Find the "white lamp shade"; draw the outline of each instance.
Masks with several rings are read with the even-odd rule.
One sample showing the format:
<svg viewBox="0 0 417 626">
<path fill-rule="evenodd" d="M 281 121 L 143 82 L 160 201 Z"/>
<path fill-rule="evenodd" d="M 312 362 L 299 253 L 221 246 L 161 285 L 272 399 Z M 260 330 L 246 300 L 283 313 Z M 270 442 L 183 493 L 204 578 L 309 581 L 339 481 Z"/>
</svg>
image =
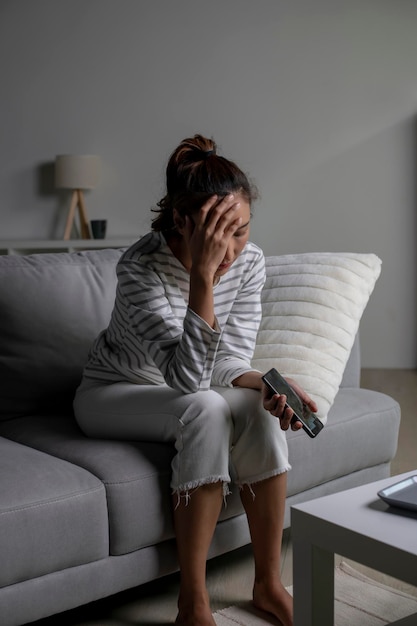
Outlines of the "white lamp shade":
<svg viewBox="0 0 417 626">
<path fill-rule="evenodd" d="M 57 188 L 80 189 L 92 189 L 97 186 L 99 177 L 100 161 L 99 156 L 89 155 L 57 155 L 55 163 L 55 185 Z"/>
</svg>

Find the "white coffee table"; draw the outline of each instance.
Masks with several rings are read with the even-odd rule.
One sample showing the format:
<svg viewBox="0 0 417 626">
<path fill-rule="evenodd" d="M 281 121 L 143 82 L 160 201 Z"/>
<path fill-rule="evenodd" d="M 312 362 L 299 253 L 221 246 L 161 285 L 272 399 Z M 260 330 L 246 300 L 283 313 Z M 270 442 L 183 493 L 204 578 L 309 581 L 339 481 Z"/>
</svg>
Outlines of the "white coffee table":
<svg viewBox="0 0 417 626">
<path fill-rule="evenodd" d="M 334 554 L 341 555 L 411 584 L 417 586 L 417 513 L 390 507 L 377 496 L 378 491 L 411 475 L 417 474 L 417 470 L 297 505 L 291 507 L 291 528 L 293 551 L 294 626 L 334 626 Z M 397 626 L 417 624 L 417 614 L 396 622 Z"/>
</svg>

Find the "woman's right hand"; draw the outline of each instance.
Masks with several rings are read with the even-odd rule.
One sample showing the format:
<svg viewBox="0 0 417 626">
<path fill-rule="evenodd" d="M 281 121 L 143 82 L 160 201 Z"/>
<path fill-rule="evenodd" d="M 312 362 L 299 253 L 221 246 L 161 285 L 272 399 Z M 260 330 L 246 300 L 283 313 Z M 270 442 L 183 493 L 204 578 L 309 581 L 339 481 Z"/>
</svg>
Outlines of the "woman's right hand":
<svg viewBox="0 0 417 626">
<path fill-rule="evenodd" d="M 241 224 L 241 218 L 235 215 L 241 205 L 233 194 L 229 194 L 220 200 L 217 196 L 213 196 L 202 206 L 200 210 L 191 217 L 187 216 L 183 235 L 186 241 L 191 257 L 191 272 L 197 272 L 207 276 L 211 280 L 225 257 L 229 243 L 234 234 Z"/>
</svg>

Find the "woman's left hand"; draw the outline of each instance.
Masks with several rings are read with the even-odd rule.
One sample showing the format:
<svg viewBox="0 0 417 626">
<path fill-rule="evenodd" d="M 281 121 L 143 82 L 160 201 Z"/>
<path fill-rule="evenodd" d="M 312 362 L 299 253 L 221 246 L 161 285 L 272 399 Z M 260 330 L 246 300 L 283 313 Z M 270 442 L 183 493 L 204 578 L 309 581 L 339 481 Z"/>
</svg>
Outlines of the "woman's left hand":
<svg viewBox="0 0 417 626">
<path fill-rule="evenodd" d="M 281 427 L 284 430 L 288 430 L 289 426 L 294 431 L 298 430 L 303 427 L 299 420 L 290 423 L 294 415 L 294 411 L 285 405 L 287 399 L 285 395 L 281 394 L 275 394 L 271 395 L 270 389 L 265 385 L 263 385 L 262 391 L 263 407 L 273 415 L 280 419 Z M 312 412 L 317 412 L 317 405 L 310 397 L 294 380 L 287 378 L 288 384 L 293 388 L 304 404 L 306 404 Z"/>
</svg>

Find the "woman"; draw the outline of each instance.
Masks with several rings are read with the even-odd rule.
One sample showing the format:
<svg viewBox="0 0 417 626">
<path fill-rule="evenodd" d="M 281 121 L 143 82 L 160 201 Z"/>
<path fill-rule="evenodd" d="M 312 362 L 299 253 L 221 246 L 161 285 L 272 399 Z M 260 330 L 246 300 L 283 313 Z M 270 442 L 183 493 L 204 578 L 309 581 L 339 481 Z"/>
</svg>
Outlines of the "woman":
<svg viewBox="0 0 417 626">
<path fill-rule="evenodd" d="M 241 499 L 249 522 L 255 562 L 253 601 L 256 607 L 274 614 L 286 626 L 292 625 L 292 600 L 280 582 L 280 557 L 286 489 L 286 473 L 290 468 L 285 434 L 293 414 L 285 405 L 286 396 L 269 394 L 260 376 L 250 365 L 261 316 L 261 292 L 265 279 L 264 253 L 249 241 L 251 205 L 256 193 L 243 172 L 232 162 L 216 154 L 216 143 L 198 134 L 181 142 L 169 159 L 166 172 L 167 189 L 150 232 L 125 252 L 117 266 L 118 285 L 114 309 L 108 328 L 100 334 L 92 348 L 74 404 L 77 420 L 87 436 L 172 442 L 177 450 L 172 465 L 173 512 L 181 577 L 177 624 L 200 626 L 215 625 L 211 612 L 205 578 L 208 549 L 231 478 L 240 486 Z M 297 392 L 313 411 L 317 408 L 310 398 L 295 385 Z"/>
</svg>

